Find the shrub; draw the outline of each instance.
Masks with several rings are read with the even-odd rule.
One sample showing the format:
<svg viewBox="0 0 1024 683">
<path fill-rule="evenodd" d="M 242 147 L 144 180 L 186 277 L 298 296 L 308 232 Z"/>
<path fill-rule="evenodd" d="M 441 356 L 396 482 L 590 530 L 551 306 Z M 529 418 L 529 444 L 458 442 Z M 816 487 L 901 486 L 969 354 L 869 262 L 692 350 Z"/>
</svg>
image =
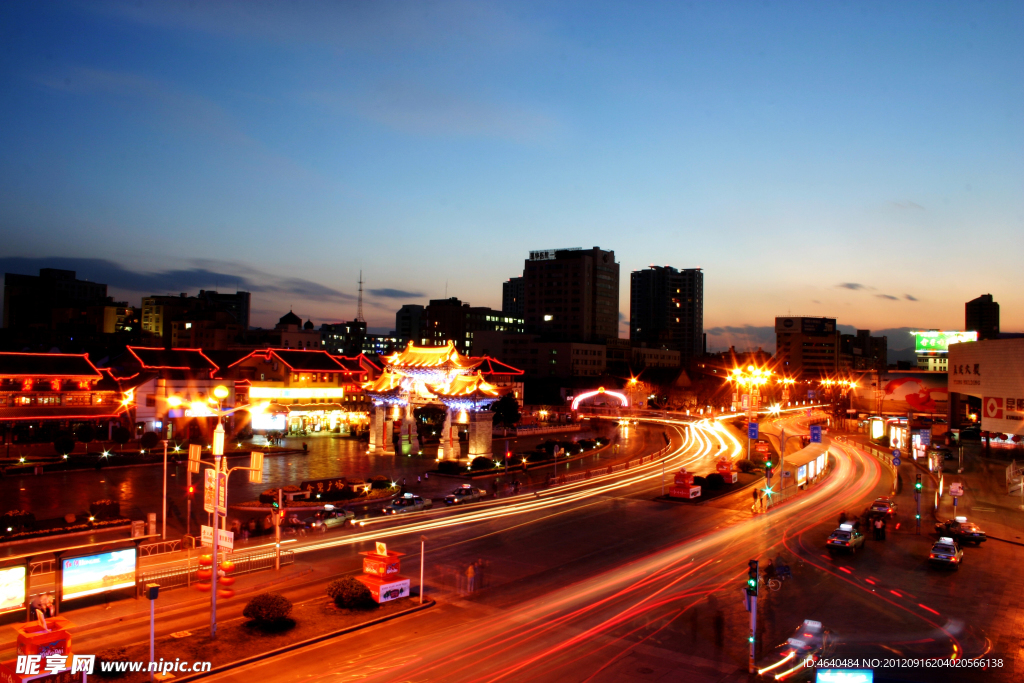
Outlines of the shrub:
<svg viewBox="0 0 1024 683">
<path fill-rule="evenodd" d="M 457 461 L 444 460 L 437 463 L 437 472 L 444 474 L 462 474 L 462 469 Z"/>
<path fill-rule="evenodd" d="M 58 432 L 53 441 L 54 448 L 58 455 L 65 455 L 71 453 L 75 446 L 75 439 L 69 432 Z"/>
<path fill-rule="evenodd" d="M 131 440 L 131 432 L 125 428 L 120 426 L 113 429 L 111 436 L 114 442 L 122 446 Z"/>
<path fill-rule="evenodd" d="M 0 520 L 1 529 L 4 533 L 9 527 L 14 532 L 30 529 L 34 526 L 35 520 L 34 514 L 28 511 L 16 510 L 11 510 L 4 513 Z"/>
<path fill-rule="evenodd" d="M 96 439 L 96 430 L 91 424 L 82 424 L 75 432 L 75 438 L 80 442 L 87 444 Z"/>
<path fill-rule="evenodd" d="M 522 455 L 530 462 L 535 462 L 539 461 L 548 460 L 551 458 L 551 454 L 544 450 L 535 451 L 529 452 Z"/>
<path fill-rule="evenodd" d="M 705 477 L 699 476 L 695 476 L 693 479 L 693 485 L 704 488 L 706 485 L 706 481 Z"/>
<path fill-rule="evenodd" d="M 705 485 L 708 490 L 718 490 L 724 488 L 726 484 L 724 477 L 718 473 L 713 473 L 705 476 Z"/>
<path fill-rule="evenodd" d="M 117 647 L 100 651 L 96 655 L 96 661 L 94 671 L 102 677 L 111 678 L 116 678 L 123 677 L 126 673 L 125 669 L 118 670 L 117 667 L 106 667 L 101 665 L 104 663 L 117 663 L 128 662 L 129 658 L 125 647 Z"/>
<path fill-rule="evenodd" d="M 337 607 L 352 609 L 367 608 L 375 605 L 370 591 L 364 584 L 352 577 L 345 577 L 332 581 L 327 588 L 327 593 Z"/>
<path fill-rule="evenodd" d="M 148 451 L 156 448 L 160 443 L 160 437 L 156 432 L 148 431 L 150 432 L 145 432 L 141 438 L 140 443 L 141 448 Z"/>
<path fill-rule="evenodd" d="M 108 499 L 94 501 L 89 506 L 90 514 L 98 520 L 114 519 L 120 516 L 120 512 L 119 503 Z"/>
<path fill-rule="evenodd" d="M 741 460 L 737 462 L 737 469 L 741 472 L 745 473 L 749 473 L 755 470 L 756 466 L 754 462 L 749 460 Z"/>
<path fill-rule="evenodd" d="M 470 465 L 471 470 L 476 471 L 489 470 L 494 469 L 495 465 L 494 461 L 492 459 L 481 456 L 473 459 Z"/>
<path fill-rule="evenodd" d="M 391 481 L 387 477 L 381 476 L 375 476 L 371 482 L 371 489 L 379 490 L 380 489 L 387 489 L 391 488 Z"/>
<path fill-rule="evenodd" d="M 252 620 L 259 625 L 275 625 L 285 621 L 291 612 L 293 603 L 279 593 L 264 593 L 256 596 L 249 601 L 243 611 L 243 616 Z"/>
</svg>

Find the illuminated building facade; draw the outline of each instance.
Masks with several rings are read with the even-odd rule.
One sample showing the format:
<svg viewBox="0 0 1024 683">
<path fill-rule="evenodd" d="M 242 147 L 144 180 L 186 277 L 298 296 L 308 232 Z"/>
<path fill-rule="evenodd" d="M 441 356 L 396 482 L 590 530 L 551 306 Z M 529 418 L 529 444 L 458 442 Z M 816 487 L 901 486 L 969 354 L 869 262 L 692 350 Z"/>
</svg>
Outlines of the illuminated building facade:
<svg viewBox="0 0 1024 683">
<path fill-rule="evenodd" d="M 116 381 L 93 365 L 85 354 L 49 354 L 0 352 L 0 422 L 3 426 L 3 437 L 6 444 L 50 440 L 57 430 L 73 430 L 83 424 L 90 424 L 97 430 L 97 438 L 109 438 L 112 427 L 119 424 L 126 409 L 122 402 L 122 394 Z"/>
<path fill-rule="evenodd" d="M 234 387 L 239 404 L 250 404 L 251 428 L 255 433 L 278 432 L 351 432 L 364 430 L 369 422 L 369 402 L 362 390 L 362 385 L 376 376 L 381 370 L 362 355 L 354 357 L 335 356 L 323 350 L 267 349 L 253 352 L 229 366 L 225 374 L 234 380 Z"/>
<path fill-rule="evenodd" d="M 492 421 L 491 404 L 512 390 L 499 384 L 523 372 L 489 357 L 471 357 L 460 354 L 454 343 L 450 341 L 441 347 L 419 347 L 410 343 L 405 349 L 386 358 L 384 370 L 377 379 L 364 385 L 364 390 L 373 402 L 370 432 L 370 452 L 378 454 L 394 454 L 396 446 L 411 446 L 418 439 L 413 411 L 418 406 L 439 403 L 445 407 L 446 414 L 438 451 L 438 460 L 461 460 L 461 448 L 458 441 L 458 425 L 468 425 L 468 459 L 492 456 Z"/>
</svg>

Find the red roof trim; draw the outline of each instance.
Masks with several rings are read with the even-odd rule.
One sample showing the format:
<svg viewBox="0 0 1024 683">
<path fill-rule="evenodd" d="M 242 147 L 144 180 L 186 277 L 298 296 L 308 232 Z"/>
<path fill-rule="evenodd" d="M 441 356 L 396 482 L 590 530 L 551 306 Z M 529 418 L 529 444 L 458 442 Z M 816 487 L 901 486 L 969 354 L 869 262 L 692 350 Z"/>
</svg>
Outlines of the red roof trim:
<svg viewBox="0 0 1024 683">
<path fill-rule="evenodd" d="M 32 352 L 0 352 L 5 356 L 27 356 L 40 357 L 63 358 L 78 357 L 83 358 L 90 367 L 95 371 L 98 376 L 102 377 L 102 373 L 89 359 L 87 354 L 44 353 Z M 48 374 L 38 375 L 33 374 L 33 376 L 51 377 L 64 377 L 69 376 L 65 373 L 60 373 L 52 375 Z M 80 375 L 72 375 L 75 376 L 82 376 Z"/>
<path fill-rule="evenodd" d="M 167 349 L 151 347 L 137 347 L 127 346 L 128 351 L 136 358 L 144 369 L 193 370 L 187 366 L 149 366 L 135 353 L 135 349 L 142 351 L 169 352 L 195 352 L 202 356 L 212 367 L 210 374 L 210 379 L 216 379 L 215 375 L 220 370 L 219 366 L 203 353 L 202 349 L 182 348 L 177 348 Z"/>
</svg>

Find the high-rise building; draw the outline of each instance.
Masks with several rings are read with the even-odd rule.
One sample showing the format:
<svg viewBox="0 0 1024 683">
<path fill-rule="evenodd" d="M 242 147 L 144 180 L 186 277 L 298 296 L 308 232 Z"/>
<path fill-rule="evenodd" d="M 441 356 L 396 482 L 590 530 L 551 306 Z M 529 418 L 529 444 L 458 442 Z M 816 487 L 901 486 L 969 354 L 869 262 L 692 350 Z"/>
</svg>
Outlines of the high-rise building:
<svg viewBox="0 0 1024 683">
<path fill-rule="evenodd" d="M 643 344 L 656 348 L 662 347 L 679 351 L 682 362 L 686 364 L 692 358 L 703 353 L 703 274 L 700 268 L 678 270 L 668 266 L 652 266 L 647 269 L 631 272 L 630 331 L 630 341 L 635 348 Z"/>
<path fill-rule="evenodd" d="M 37 327 L 50 329 L 54 324 L 54 314 L 57 309 L 85 309 L 89 307 L 102 306 L 107 303 L 107 285 L 78 279 L 75 271 L 45 268 L 36 276 L 5 273 L 3 324 L 5 328 L 12 329 Z"/>
<path fill-rule="evenodd" d="M 524 266 L 525 300 L 525 323 L 527 333 L 542 335 L 543 339 L 597 343 L 618 337 L 619 297 L 619 264 L 615 262 L 614 252 L 594 247 L 588 251 L 580 248 L 537 251 L 532 251 Z"/>
<path fill-rule="evenodd" d="M 415 344 L 422 344 L 423 335 L 424 306 L 420 305 L 406 304 L 401 307 L 396 313 L 395 336 L 401 338 L 408 340 L 412 340 Z"/>
<path fill-rule="evenodd" d="M 232 295 L 210 290 L 201 290 L 194 298 L 182 292 L 178 297 L 162 295 L 149 296 L 142 299 L 142 327 L 144 331 L 167 340 L 171 337 L 172 323 L 176 321 L 188 322 L 200 315 L 207 315 L 207 319 L 216 319 L 215 313 L 221 312 L 229 314 L 232 319 L 221 318 L 236 331 L 246 332 L 249 328 L 251 294 L 240 290 Z"/>
<path fill-rule="evenodd" d="M 524 320 L 487 307 L 473 307 L 455 297 L 446 299 L 431 300 L 424 311 L 424 327 L 423 338 L 427 344 L 440 346 L 450 341 L 455 343 L 460 352 L 469 353 L 475 332 L 488 331 L 515 333 L 522 333 Z"/>
<path fill-rule="evenodd" d="M 841 335 L 841 368 L 849 370 L 869 370 L 883 372 L 887 369 L 887 336 L 872 337 L 869 330 L 857 330 L 855 335 Z"/>
<path fill-rule="evenodd" d="M 514 277 L 503 283 L 502 292 L 502 311 L 512 316 L 519 318 L 524 318 L 525 314 L 525 279 L 522 277 Z"/>
<path fill-rule="evenodd" d="M 995 339 L 999 338 L 1000 330 L 1000 319 L 999 304 L 994 301 L 992 294 L 984 294 L 965 304 L 965 330 L 970 331 L 978 331 L 978 340 Z"/>
<path fill-rule="evenodd" d="M 788 377 L 797 378 L 810 378 L 835 376 L 840 369 L 841 341 L 835 318 L 803 317 L 788 317 L 776 317 L 775 326 L 777 339 L 775 372 Z"/>
</svg>

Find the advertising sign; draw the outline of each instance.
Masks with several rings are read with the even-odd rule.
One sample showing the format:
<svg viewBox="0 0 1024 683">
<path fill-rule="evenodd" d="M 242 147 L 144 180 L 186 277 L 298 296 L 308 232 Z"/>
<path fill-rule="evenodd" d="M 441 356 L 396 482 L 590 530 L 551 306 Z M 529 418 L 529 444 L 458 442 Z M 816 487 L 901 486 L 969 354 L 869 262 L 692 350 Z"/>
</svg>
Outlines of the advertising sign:
<svg viewBox="0 0 1024 683">
<path fill-rule="evenodd" d="M 936 414 L 945 416 L 948 411 L 949 393 L 946 373 L 919 371 L 881 373 L 876 387 L 874 379 L 856 387 L 852 399 L 853 407 L 861 412 L 894 415 L 905 415 L 912 413 Z"/>
<path fill-rule="evenodd" d="M 21 565 L 7 568 L 0 569 L 0 613 L 21 609 L 24 605 L 25 599 L 25 566 Z"/>
<path fill-rule="evenodd" d="M 64 600 L 126 588 L 135 587 L 136 549 L 130 548 L 105 553 L 62 560 L 62 594 Z"/>
<path fill-rule="evenodd" d="M 253 415 L 252 420 L 252 429 L 257 430 L 287 431 L 287 415 L 282 413 L 258 413 Z"/>
<path fill-rule="evenodd" d="M 951 344 L 977 341 L 977 331 L 950 331 L 930 330 L 912 332 L 915 336 L 915 353 L 923 354 L 948 353 L 948 346 Z"/>
<path fill-rule="evenodd" d="M 959 497 L 963 495 L 963 486 L 962 482 L 953 482 L 950 485 L 949 494 L 954 497 Z"/>
<path fill-rule="evenodd" d="M 364 574 L 373 575 L 385 580 L 398 575 L 400 572 L 400 558 L 384 559 L 376 557 L 370 557 L 364 556 L 363 561 L 363 570 Z"/>
<path fill-rule="evenodd" d="M 218 529 L 218 548 L 222 550 L 233 551 L 233 532 L 222 529 Z M 201 546 L 206 547 L 212 547 L 213 543 L 213 527 L 205 525 L 201 525 Z"/>
<path fill-rule="evenodd" d="M 372 596 L 376 602 L 381 603 L 410 596 L 410 579 L 402 579 L 396 581 L 376 583 L 377 582 L 367 582 L 367 585 L 370 590 Z"/>
<path fill-rule="evenodd" d="M 215 477 L 218 476 L 212 468 L 207 468 L 204 472 L 204 510 L 209 513 L 214 513 L 214 502 L 216 482 Z M 227 478 L 225 473 L 219 473 L 220 480 L 219 499 L 216 512 L 226 514 L 227 487 L 226 482 Z"/>
</svg>

